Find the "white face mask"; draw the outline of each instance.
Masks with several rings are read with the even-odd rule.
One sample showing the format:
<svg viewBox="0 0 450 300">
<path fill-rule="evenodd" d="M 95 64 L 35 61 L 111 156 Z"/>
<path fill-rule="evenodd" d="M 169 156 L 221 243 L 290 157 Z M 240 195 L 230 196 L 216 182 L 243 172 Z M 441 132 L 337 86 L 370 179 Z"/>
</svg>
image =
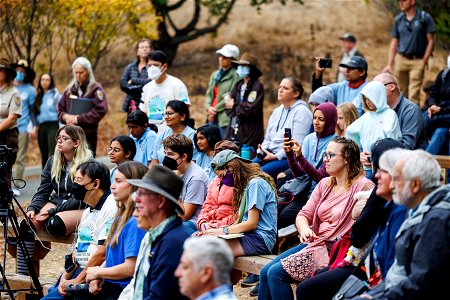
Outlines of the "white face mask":
<svg viewBox="0 0 450 300">
<path fill-rule="evenodd" d="M 161 69 L 157 67 L 152 65 L 153 66 L 147 67 L 148 78 L 150 78 L 152 80 L 158 80 L 162 73 Z"/>
</svg>

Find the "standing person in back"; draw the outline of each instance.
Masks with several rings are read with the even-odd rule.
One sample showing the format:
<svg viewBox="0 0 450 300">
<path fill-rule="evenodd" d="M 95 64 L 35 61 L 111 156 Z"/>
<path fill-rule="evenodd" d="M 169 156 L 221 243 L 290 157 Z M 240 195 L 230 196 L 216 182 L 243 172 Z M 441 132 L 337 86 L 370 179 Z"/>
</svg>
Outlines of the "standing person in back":
<svg viewBox="0 0 450 300">
<path fill-rule="evenodd" d="M 19 147 L 16 160 L 16 171 L 15 178 L 23 179 L 24 172 L 29 139 L 28 127 L 31 120 L 34 125 L 36 122 L 33 108 L 36 95 L 36 90 L 32 84 L 35 78 L 35 73 L 29 66 L 28 62 L 22 58 L 17 63 L 10 65 L 15 68 L 17 74 L 14 81 L 15 86 L 19 92 L 22 103 L 22 114 L 18 120 L 19 138 Z M 14 190 L 15 195 L 20 195 L 17 190 Z M 33 132 L 29 131 L 32 136 Z"/>
<path fill-rule="evenodd" d="M 345 64 L 349 61 L 351 57 L 356 56 L 364 57 L 364 55 L 359 51 L 358 50 L 356 46 L 356 37 L 353 35 L 349 33 L 344 33 L 342 37 L 338 38 L 341 42 L 342 50 L 342 55 L 341 55 L 339 64 Z M 345 68 L 339 66 L 338 71 L 336 77 L 336 82 L 339 82 L 345 80 Z"/>
<path fill-rule="evenodd" d="M 158 132 L 163 132 L 167 127 L 166 121 L 164 117 L 166 105 L 172 100 L 179 100 L 188 105 L 191 105 L 188 95 L 188 91 L 186 85 L 179 79 L 166 73 L 168 69 L 167 55 L 162 51 L 156 50 L 149 53 L 147 64 L 147 70 L 149 79 L 153 80 L 143 87 L 142 102 L 139 106 L 140 109 L 147 114 L 149 120 L 149 124 L 155 124 L 158 128 Z"/>
<path fill-rule="evenodd" d="M 98 128 L 99 123 L 108 111 L 108 101 L 103 88 L 95 79 L 92 67 L 90 61 L 83 57 L 79 57 L 72 63 L 72 68 L 73 78 L 67 87 L 58 106 L 58 118 L 60 122 L 69 125 L 78 125 L 84 130 L 89 146 L 94 156 L 96 155 Z"/>
<path fill-rule="evenodd" d="M 388 62 L 383 72 L 393 73 L 398 78 L 400 89 L 405 96 L 420 106 L 420 91 L 424 76 L 424 71 L 435 45 L 435 25 L 430 15 L 422 10 L 416 9 L 416 0 L 398 0 L 399 7 L 402 12 L 396 16 L 391 33 L 392 37 L 388 54 Z"/>
<path fill-rule="evenodd" d="M 126 96 L 122 108 L 123 111 L 129 113 L 137 109 L 137 108 L 141 102 L 142 87 L 150 81 L 147 71 L 147 61 L 148 55 L 153 49 L 150 39 L 145 38 L 138 41 L 136 45 L 137 59 L 126 67 L 120 79 L 120 86 L 122 91 L 126 93 Z"/>
<path fill-rule="evenodd" d="M 219 69 L 213 72 L 210 77 L 205 99 L 205 108 L 207 111 L 207 123 L 218 125 L 221 131 L 222 138 L 225 134 L 226 129 L 231 121 L 230 120 L 226 112 L 224 95 L 231 92 L 235 84 L 239 81 L 239 77 L 232 65 L 232 60 L 238 60 L 240 52 L 237 46 L 231 44 L 227 44 L 217 51 L 219 64 Z"/>
<path fill-rule="evenodd" d="M 231 93 L 230 97 L 225 103 L 225 107 L 228 115 L 231 119 L 231 122 L 227 129 L 224 139 L 237 141 L 241 147 L 245 144 L 257 149 L 258 145 L 263 141 L 264 137 L 263 108 L 264 94 L 264 85 L 257 79 L 263 74 L 260 70 L 257 58 L 251 54 L 246 52 L 242 56 L 240 60 L 232 62 L 237 66 L 237 73 L 241 80 L 237 82 Z"/>
<path fill-rule="evenodd" d="M 56 88 L 53 76 L 49 73 L 43 73 L 40 77 L 37 89 L 36 101 L 33 109 L 36 116 L 38 129 L 37 130 L 38 143 L 41 154 L 42 168 L 44 168 L 49 157 L 54 151 L 56 146 L 56 142 L 55 138 L 57 130 L 59 129 L 58 114 L 58 104 L 62 96 Z"/>
</svg>

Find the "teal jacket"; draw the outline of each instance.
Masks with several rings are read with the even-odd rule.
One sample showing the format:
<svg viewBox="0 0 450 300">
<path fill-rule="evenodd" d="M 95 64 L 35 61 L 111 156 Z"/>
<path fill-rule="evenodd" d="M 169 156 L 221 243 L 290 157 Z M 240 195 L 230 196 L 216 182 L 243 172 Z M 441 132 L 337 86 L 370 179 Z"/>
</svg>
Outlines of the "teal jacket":
<svg viewBox="0 0 450 300">
<path fill-rule="evenodd" d="M 219 127 L 225 127 L 229 125 L 230 119 L 227 115 L 225 108 L 225 102 L 223 98 L 224 94 L 231 91 L 235 85 L 240 79 L 236 72 L 235 68 L 231 68 L 220 80 L 218 86 L 218 101 L 215 107 L 217 114 L 218 121 Z M 211 75 L 209 80 L 209 84 L 206 92 L 205 101 L 205 109 L 209 108 L 214 98 L 214 91 L 215 81 L 217 74 L 219 70 L 215 70 Z"/>
</svg>

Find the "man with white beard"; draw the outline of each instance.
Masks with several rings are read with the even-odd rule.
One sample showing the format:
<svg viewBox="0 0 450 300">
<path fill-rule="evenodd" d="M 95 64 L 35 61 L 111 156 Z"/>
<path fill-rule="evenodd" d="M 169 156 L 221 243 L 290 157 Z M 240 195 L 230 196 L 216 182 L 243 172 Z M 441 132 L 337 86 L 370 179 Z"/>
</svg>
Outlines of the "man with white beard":
<svg viewBox="0 0 450 300">
<path fill-rule="evenodd" d="M 441 168 L 433 156 L 422 150 L 415 150 L 408 153 L 395 164 L 394 175 L 391 185 L 393 189 L 393 199 L 396 204 L 404 205 L 410 209 L 408 218 L 404 222 L 396 235 L 395 246 L 395 260 L 388 272 L 384 282 L 371 291 L 371 295 L 364 294 L 358 297 L 376 299 L 436 299 L 448 290 L 447 284 L 450 280 L 450 224 L 450 185 L 440 186 L 440 180 Z"/>
</svg>

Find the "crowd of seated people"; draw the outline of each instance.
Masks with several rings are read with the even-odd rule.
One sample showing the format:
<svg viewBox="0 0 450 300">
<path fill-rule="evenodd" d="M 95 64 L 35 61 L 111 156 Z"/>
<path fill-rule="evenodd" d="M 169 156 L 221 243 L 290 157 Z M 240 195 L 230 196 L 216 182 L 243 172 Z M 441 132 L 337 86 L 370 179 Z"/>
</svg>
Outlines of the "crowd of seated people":
<svg viewBox="0 0 450 300">
<path fill-rule="evenodd" d="M 246 52 L 239 58 L 239 49 L 230 43 L 219 50 L 219 70 L 212 73 L 206 99 L 206 121 L 196 128 L 190 113 L 193 109 L 182 81 L 167 74 L 167 58 L 162 51 L 152 52 L 150 43 L 148 58 L 139 50 L 137 69 L 127 75 L 129 85 L 139 74 L 145 93 L 140 108 L 128 96 L 126 125 L 130 134 L 111 137 L 107 152 L 113 166 L 111 170 L 96 160 L 84 130 L 66 114 L 67 123 L 56 131 L 56 148 L 44 166 L 40 186 L 27 209 L 28 222 L 22 223 L 20 230 L 32 252 L 35 231 L 44 230 L 57 237 L 77 232 L 71 268 L 66 268 L 44 299 L 183 299 L 183 291 L 196 294 L 186 286 L 186 262 L 180 261 L 186 238 L 188 251 L 201 236 L 224 237 L 233 256 L 278 255 L 261 270 L 260 276 L 249 276 L 243 280 L 243 286 L 254 286 L 251 293 L 261 299 L 295 299 L 291 283 L 297 284 L 297 299 L 331 299 L 351 273 L 369 282 L 371 289 L 364 297 L 379 299 L 416 299 L 440 289 L 436 285 L 447 280 L 449 237 L 444 217 L 450 214 L 450 206 L 446 187 L 440 186 L 437 163 L 430 154 L 449 154 L 448 97 L 450 93 L 450 73 L 446 67 L 437 76 L 429 98 L 429 106 L 424 113 L 401 93 L 396 78 L 388 73 L 381 73 L 369 81 L 367 60 L 356 55 L 341 65 L 345 80 L 327 85 L 322 83 L 321 57 L 317 57 L 309 101 L 303 99 L 305 88 L 296 77 L 283 77 L 278 88 L 279 105 L 270 115 L 265 133 L 263 123 L 264 92 L 260 62 L 253 54 Z M 278 232 L 291 225 L 299 236 L 289 248 L 280 250 Z M 371 240 L 375 242 L 364 270 L 356 268 Z M 85 295 L 72 295 L 73 285 L 88 283 Z M 27 274 L 23 253 L 19 253 L 19 273 Z M 418 248 L 424 252 L 419 266 L 412 256 Z M 437 235 L 431 238 L 418 227 L 420 223 Z M 179 89 L 173 93 L 181 99 L 167 99 L 167 90 Z M 229 284 L 238 282 L 227 277 L 216 282 Z M 245 146 L 250 150 L 250 155 L 241 153 Z M 0 67 L 0 73 L 6 73 L 7 66 Z M 179 289 L 178 279 L 183 281 L 183 290 Z M 436 263 L 429 260 L 432 250 Z M 407 246 L 401 250 L 400 241 Z"/>
</svg>

